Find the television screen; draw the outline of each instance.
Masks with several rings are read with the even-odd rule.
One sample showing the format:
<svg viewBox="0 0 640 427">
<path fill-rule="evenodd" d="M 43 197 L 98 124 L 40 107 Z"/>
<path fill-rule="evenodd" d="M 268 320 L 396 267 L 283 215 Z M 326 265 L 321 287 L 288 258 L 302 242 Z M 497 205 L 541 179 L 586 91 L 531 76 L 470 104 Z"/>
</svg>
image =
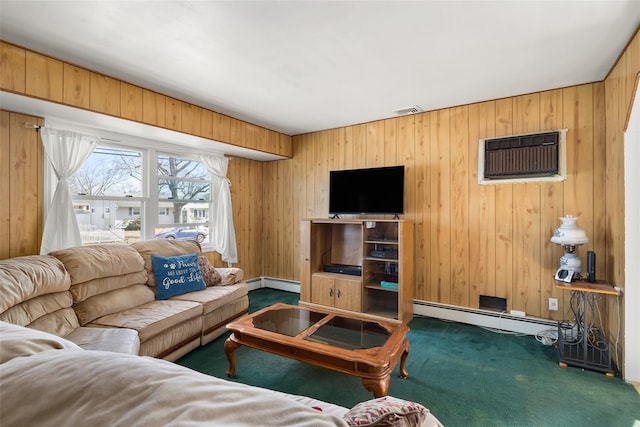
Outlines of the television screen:
<svg viewBox="0 0 640 427">
<path fill-rule="evenodd" d="M 402 214 L 404 210 L 404 166 L 330 171 L 329 198 L 329 213 L 334 215 L 341 214 Z"/>
</svg>

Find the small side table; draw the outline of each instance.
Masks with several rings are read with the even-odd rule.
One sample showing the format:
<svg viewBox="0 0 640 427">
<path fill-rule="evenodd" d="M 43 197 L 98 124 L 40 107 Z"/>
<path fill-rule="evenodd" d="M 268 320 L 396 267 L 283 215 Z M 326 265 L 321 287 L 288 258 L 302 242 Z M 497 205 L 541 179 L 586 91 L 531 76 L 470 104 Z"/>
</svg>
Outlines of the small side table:
<svg viewBox="0 0 640 427">
<path fill-rule="evenodd" d="M 559 365 L 563 367 L 570 365 L 603 372 L 610 377 L 616 376 L 611 363 L 611 351 L 603 330 L 592 324 L 595 319 L 595 315 L 593 307 L 589 301 L 590 294 L 620 295 L 618 291 L 610 284 L 600 280 L 595 282 L 579 281 L 568 283 L 556 280 L 556 288 L 572 291 L 572 298 L 577 298 L 576 325 L 572 330 L 571 336 L 565 336 L 564 329 L 561 322 L 558 323 L 558 341 Z"/>
</svg>

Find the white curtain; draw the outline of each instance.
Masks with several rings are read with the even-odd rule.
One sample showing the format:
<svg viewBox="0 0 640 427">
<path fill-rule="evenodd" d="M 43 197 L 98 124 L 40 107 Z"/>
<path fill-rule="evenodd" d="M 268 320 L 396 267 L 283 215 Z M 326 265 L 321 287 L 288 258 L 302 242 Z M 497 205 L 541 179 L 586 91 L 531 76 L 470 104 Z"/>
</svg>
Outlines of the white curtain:
<svg viewBox="0 0 640 427">
<path fill-rule="evenodd" d="M 212 185 L 211 194 L 213 205 L 213 212 L 209 217 L 210 225 L 213 230 L 212 237 L 214 249 L 221 254 L 221 258 L 230 265 L 238 262 L 237 253 L 236 237 L 233 220 L 233 215 L 230 189 L 231 183 L 227 177 L 229 159 L 223 156 L 201 155 L 200 159 L 203 164 L 211 174 Z"/>
<path fill-rule="evenodd" d="M 58 179 L 56 189 L 47 216 L 43 232 L 40 254 L 46 254 L 55 250 L 81 245 L 82 243 L 79 229 L 73 208 L 72 198 L 68 180 L 80 167 L 91 154 L 97 145 L 99 138 L 80 134 L 70 131 L 59 130 L 42 127 L 40 132 L 45 152 L 51 163 Z"/>
</svg>

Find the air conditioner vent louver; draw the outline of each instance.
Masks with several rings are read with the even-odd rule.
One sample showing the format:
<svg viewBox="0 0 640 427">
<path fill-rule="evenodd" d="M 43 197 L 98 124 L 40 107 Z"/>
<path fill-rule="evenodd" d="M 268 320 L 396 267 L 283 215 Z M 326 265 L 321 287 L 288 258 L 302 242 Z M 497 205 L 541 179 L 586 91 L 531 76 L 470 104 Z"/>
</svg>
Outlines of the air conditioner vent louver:
<svg viewBox="0 0 640 427">
<path fill-rule="evenodd" d="M 508 179 L 522 177 L 545 177 L 557 175 L 559 171 L 559 151 L 560 131 L 515 136 L 484 140 L 484 179 Z"/>
</svg>

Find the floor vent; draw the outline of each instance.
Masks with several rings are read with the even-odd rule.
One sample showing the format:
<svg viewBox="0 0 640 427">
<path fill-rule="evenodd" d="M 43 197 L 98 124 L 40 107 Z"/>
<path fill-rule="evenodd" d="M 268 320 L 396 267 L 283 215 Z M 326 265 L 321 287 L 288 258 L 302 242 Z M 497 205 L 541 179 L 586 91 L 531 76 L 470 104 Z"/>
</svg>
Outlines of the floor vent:
<svg viewBox="0 0 640 427">
<path fill-rule="evenodd" d="M 564 162 L 564 143 L 566 130 L 520 135 L 480 140 L 479 183 L 506 181 L 510 182 L 522 180 L 537 180 L 541 178 L 554 178 L 563 177 Z"/>
</svg>

